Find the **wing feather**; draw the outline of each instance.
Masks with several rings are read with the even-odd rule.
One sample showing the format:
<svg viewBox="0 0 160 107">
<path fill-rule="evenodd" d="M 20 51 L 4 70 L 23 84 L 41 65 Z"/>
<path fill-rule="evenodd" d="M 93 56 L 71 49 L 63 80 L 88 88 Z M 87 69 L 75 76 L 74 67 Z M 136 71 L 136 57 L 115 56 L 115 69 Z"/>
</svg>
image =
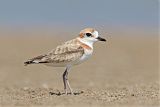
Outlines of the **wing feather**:
<svg viewBox="0 0 160 107">
<path fill-rule="evenodd" d="M 84 52 L 83 46 L 82 48 L 81 45 L 76 42 L 74 41 L 76 40 L 72 40 L 70 41 L 69 41 L 61 45 L 57 46 L 57 47 L 56 49 L 51 51 L 47 56 L 45 56 L 43 60 L 44 60 L 44 59 L 50 63 L 55 63 L 53 62 L 57 63 L 64 62 L 68 62 L 76 60 L 82 56 Z"/>
<path fill-rule="evenodd" d="M 28 61 L 25 62 L 25 64 L 40 63 L 62 63 L 74 61 L 80 58 L 84 53 L 84 48 L 82 47 L 81 46 L 77 41 L 78 40 L 74 39 L 73 40 L 66 42 L 63 44 L 56 47 L 57 48 L 53 50 L 47 54 L 38 56 L 28 60 Z"/>
</svg>

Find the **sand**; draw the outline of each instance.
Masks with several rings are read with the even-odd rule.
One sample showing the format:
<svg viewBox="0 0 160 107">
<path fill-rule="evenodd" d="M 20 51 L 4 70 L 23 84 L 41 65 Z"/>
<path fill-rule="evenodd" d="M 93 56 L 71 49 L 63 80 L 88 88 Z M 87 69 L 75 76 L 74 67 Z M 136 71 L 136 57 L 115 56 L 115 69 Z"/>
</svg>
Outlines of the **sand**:
<svg viewBox="0 0 160 107">
<path fill-rule="evenodd" d="M 71 107 L 93 106 L 94 107 L 100 106 L 104 107 L 108 106 L 112 107 L 113 106 L 140 106 L 144 107 L 149 106 L 160 106 L 159 101 L 160 101 L 159 88 L 160 84 L 159 83 L 158 60 L 158 40 L 156 36 L 147 36 L 143 35 L 139 36 L 120 36 L 116 35 L 109 38 L 107 43 L 100 42 L 95 44 L 94 48 L 95 48 L 93 56 L 89 60 L 82 64 L 77 66 L 73 67 L 69 73 L 69 80 L 74 91 L 74 95 L 64 95 L 63 90 L 62 75 L 64 71 L 64 68 L 57 68 L 47 67 L 43 65 L 38 65 L 24 66 L 23 63 L 27 59 L 37 55 L 45 53 L 49 51 L 61 42 L 68 40 L 75 37 L 71 36 L 62 38 L 62 37 L 49 36 L 51 34 L 44 34 L 48 36 L 20 36 L 24 34 L 17 33 L 13 33 L 14 36 L 7 36 L 12 34 L 7 32 L 6 36 L 2 36 L 0 38 L 0 97 L 0 106 L 4 106 L 11 107 L 20 106 L 45 107 L 49 106 L 64 107 L 64 106 Z M 40 35 L 37 33 L 33 33 L 32 35 Z"/>
</svg>

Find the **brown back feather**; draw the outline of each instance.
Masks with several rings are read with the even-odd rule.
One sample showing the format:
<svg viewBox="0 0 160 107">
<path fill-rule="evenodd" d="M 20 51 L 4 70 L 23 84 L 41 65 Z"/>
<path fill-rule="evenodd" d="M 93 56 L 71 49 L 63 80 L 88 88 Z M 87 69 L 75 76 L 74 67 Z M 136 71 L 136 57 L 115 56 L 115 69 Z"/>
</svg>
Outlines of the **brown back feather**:
<svg viewBox="0 0 160 107">
<path fill-rule="evenodd" d="M 41 63 L 56 63 L 67 62 L 74 61 L 81 57 L 83 55 L 84 51 L 84 50 L 76 39 L 74 39 L 69 41 L 68 41 L 63 44 L 56 47 L 57 48 L 53 50 L 47 54 L 38 56 L 28 60 L 28 61 L 25 62 L 25 64 L 31 64 L 36 62 Z"/>
</svg>

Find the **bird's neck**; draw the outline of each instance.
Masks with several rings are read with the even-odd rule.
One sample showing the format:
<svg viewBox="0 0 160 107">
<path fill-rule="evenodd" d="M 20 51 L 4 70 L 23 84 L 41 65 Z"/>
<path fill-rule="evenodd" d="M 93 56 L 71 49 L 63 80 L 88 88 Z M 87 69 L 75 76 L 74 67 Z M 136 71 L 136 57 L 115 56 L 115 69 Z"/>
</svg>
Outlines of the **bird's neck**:
<svg viewBox="0 0 160 107">
<path fill-rule="evenodd" d="M 82 39 L 78 37 L 77 40 L 82 43 L 88 46 L 92 49 L 93 49 L 93 42 L 91 41 L 87 41 L 84 39 Z"/>
</svg>

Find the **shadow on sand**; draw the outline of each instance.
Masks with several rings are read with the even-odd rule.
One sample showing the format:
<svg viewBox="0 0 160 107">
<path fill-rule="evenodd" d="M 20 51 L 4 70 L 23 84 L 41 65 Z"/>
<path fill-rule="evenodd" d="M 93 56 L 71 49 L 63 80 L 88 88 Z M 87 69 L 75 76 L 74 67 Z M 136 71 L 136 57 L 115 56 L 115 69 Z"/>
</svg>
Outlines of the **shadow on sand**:
<svg viewBox="0 0 160 107">
<path fill-rule="evenodd" d="M 54 95 L 59 96 L 66 95 L 65 93 L 57 92 L 49 92 L 50 95 Z M 81 92 L 75 92 L 72 94 L 75 95 L 79 95 L 84 93 L 84 91 L 79 91 Z M 68 95 L 72 95 L 71 93 L 66 94 Z"/>
</svg>

